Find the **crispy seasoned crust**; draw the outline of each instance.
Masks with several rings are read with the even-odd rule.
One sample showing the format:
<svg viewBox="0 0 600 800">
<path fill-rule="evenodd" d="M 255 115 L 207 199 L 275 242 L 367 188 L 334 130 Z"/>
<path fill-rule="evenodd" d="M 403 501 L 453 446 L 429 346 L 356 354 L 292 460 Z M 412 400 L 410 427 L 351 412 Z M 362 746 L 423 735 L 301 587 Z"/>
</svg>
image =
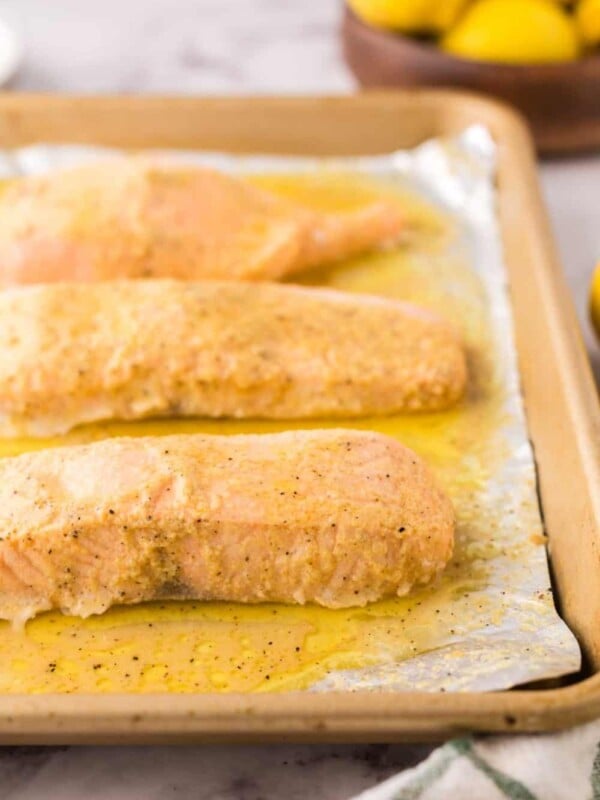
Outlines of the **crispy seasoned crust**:
<svg viewBox="0 0 600 800">
<path fill-rule="evenodd" d="M 381 434 L 340 429 L 226 437 L 201 435 L 111 439 L 89 445 L 40 451 L 0 461 L 0 617 L 19 622 L 51 607 L 82 616 L 102 612 L 115 603 L 135 603 L 157 598 L 189 598 L 243 602 L 317 603 L 329 607 L 359 606 L 389 595 L 401 595 L 438 574 L 451 558 L 455 519 L 450 501 L 436 485 L 426 465 L 409 449 Z"/>
<path fill-rule="evenodd" d="M 387 200 L 375 200 L 355 210 L 337 213 L 319 213 L 215 170 L 133 157 L 93 163 L 45 175 L 18 179 L 0 193 L 0 286 L 67 280 L 91 282 L 121 278 L 167 277 L 189 280 L 214 279 L 269 280 L 357 254 L 397 240 L 404 224 L 398 207 Z"/>
<path fill-rule="evenodd" d="M 453 329 L 442 320 L 414 306 L 381 298 L 287 285 L 221 282 L 128 281 L 97 284 L 52 284 L 6 290 L 0 294 L 0 435 L 45 435 L 61 433 L 78 424 L 105 419 L 134 419 L 161 415 L 282 418 L 346 417 L 407 411 L 430 411 L 448 408 L 462 396 L 466 379 L 465 353 Z"/>
</svg>

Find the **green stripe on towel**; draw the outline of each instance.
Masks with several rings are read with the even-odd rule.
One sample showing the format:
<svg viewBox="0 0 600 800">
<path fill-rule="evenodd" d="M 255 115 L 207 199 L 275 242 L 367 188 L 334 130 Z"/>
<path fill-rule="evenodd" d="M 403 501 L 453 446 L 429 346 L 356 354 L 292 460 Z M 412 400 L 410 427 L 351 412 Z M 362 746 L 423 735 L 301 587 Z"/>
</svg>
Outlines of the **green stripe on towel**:
<svg viewBox="0 0 600 800">
<path fill-rule="evenodd" d="M 469 759 L 471 763 L 490 779 L 494 784 L 505 796 L 511 800 L 537 800 L 536 796 L 523 784 L 515 779 L 498 770 L 491 765 L 474 749 L 472 741 L 468 739 L 460 739 L 451 743 L 457 752 Z"/>
</svg>

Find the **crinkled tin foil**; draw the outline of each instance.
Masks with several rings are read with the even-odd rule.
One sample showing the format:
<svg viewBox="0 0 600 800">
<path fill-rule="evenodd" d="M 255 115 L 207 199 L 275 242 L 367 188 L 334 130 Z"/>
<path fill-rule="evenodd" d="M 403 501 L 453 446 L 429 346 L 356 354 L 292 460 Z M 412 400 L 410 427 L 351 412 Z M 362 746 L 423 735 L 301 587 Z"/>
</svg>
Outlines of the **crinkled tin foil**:
<svg viewBox="0 0 600 800">
<path fill-rule="evenodd" d="M 457 248 L 462 254 L 466 269 L 475 273 L 489 311 L 491 338 L 487 346 L 493 350 L 494 376 L 502 406 L 496 433 L 504 443 L 490 471 L 475 485 L 458 513 L 462 552 L 469 556 L 462 581 L 439 591 L 441 600 L 432 611 L 433 620 L 418 625 L 427 628 L 428 645 L 400 659 L 382 655 L 381 663 L 332 672 L 312 686 L 313 690 L 354 689 L 494 690 L 575 672 L 580 668 L 579 644 L 555 611 L 537 493 L 535 469 L 520 389 L 511 309 L 497 217 L 495 180 L 496 148 L 489 132 L 481 126 L 471 127 L 452 140 L 431 140 L 413 150 L 381 156 L 334 159 L 234 156 L 212 153 L 168 152 L 169 157 L 212 165 L 229 171 L 270 172 L 355 171 L 403 185 L 441 211 L 455 226 L 455 236 L 447 241 L 448 258 L 456 258 Z M 115 152 L 101 148 L 39 145 L 0 153 L 0 177 L 39 173 Z M 472 467 L 475 454 L 466 451 L 456 463 L 456 472 Z M 448 296 L 460 306 L 465 286 L 447 286 Z M 411 634 L 410 618 L 403 623 L 404 636 Z M 472 584 L 465 589 L 465 581 L 472 572 Z M 423 639 L 422 629 L 414 635 Z"/>
</svg>

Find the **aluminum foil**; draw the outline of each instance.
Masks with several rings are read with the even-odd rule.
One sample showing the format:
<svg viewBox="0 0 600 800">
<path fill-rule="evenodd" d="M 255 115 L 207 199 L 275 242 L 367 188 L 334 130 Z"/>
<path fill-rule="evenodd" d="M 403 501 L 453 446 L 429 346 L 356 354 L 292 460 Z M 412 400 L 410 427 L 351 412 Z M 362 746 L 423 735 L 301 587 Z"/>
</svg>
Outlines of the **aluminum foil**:
<svg viewBox="0 0 600 800">
<path fill-rule="evenodd" d="M 462 254 L 465 270 L 474 272 L 488 310 L 495 382 L 501 407 L 496 434 L 506 445 L 482 478 L 458 510 L 462 552 L 469 555 L 465 571 L 484 575 L 464 592 L 464 581 L 442 597 L 434 619 L 428 624 L 428 646 L 403 659 L 383 658 L 380 664 L 333 672 L 313 686 L 312 690 L 351 689 L 495 690 L 578 671 L 581 657 L 577 641 L 556 612 L 552 595 L 533 458 L 520 389 L 511 309 L 497 217 L 495 179 L 496 147 L 487 129 L 474 125 L 452 140 L 431 140 L 415 149 L 381 156 L 333 159 L 238 156 L 200 152 L 166 152 L 167 157 L 211 165 L 227 171 L 271 172 L 356 171 L 409 188 L 452 220 L 456 235 L 447 242 L 447 258 L 456 258 L 457 248 Z M 0 153 L 0 177 L 35 174 L 115 153 L 104 148 L 38 145 Z M 456 464 L 457 473 L 471 466 L 477 454 L 464 452 Z M 446 286 L 459 305 L 464 299 L 465 286 Z"/>
</svg>

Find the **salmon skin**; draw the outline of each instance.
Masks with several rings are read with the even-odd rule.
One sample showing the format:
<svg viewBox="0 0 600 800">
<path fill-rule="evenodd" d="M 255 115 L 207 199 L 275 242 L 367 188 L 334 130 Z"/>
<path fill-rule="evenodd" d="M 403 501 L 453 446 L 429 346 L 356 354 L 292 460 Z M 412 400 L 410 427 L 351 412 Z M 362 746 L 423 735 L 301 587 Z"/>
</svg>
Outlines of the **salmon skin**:
<svg viewBox="0 0 600 800">
<path fill-rule="evenodd" d="M 332 608 L 359 606 L 386 596 L 401 595 L 435 577 L 448 562 L 453 548 L 454 520 L 452 505 L 419 457 L 395 440 L 378 433 L 339 429 L 262 435 L 222 436 L 199 435 L 111 439 L 87 445 L 51 449 L 0 460 L 0 618 L 19 623 L 48 608 L 79 616 L 101 613 L 114 604 L 131 604 L 149 600 L 186 598 L 253 603 L 272 601 L 293 604 L 315 603 Z"/>
<path fill-rule="evenodd" d="M 232 177 L 211 169 L 131 157 L 98 162 L 45 175 L 18 179 L 0 193 L 0 286 L 59 281 L 93 282 L 118 278 L 169 277 L 187 280 L 215 279 L 270 280 L 354 255 L 397 241 L 404 223 L 397 204 L 385 199 L 371 201 L 354 210 L 335 213 L 321 213 Z"/>
<path fill-rule="evenodd" d="M 432 411 L 447 408 L 460 399 L 466 380 L 465 354 L 453 329 L 434 315 L 404 303 L 381 298 L 288 285 L 223 282 L 196 283 L 160 280 L 111 282 L 96 284 L 52 284 L 0 291 L 0 436 L 60 434 L 79 424 L 108 419 L 131 420 L 154 416 L 193 416 L 283 419 L 287 418 L 346 417 L 407 411 Z"/>
</svg>

